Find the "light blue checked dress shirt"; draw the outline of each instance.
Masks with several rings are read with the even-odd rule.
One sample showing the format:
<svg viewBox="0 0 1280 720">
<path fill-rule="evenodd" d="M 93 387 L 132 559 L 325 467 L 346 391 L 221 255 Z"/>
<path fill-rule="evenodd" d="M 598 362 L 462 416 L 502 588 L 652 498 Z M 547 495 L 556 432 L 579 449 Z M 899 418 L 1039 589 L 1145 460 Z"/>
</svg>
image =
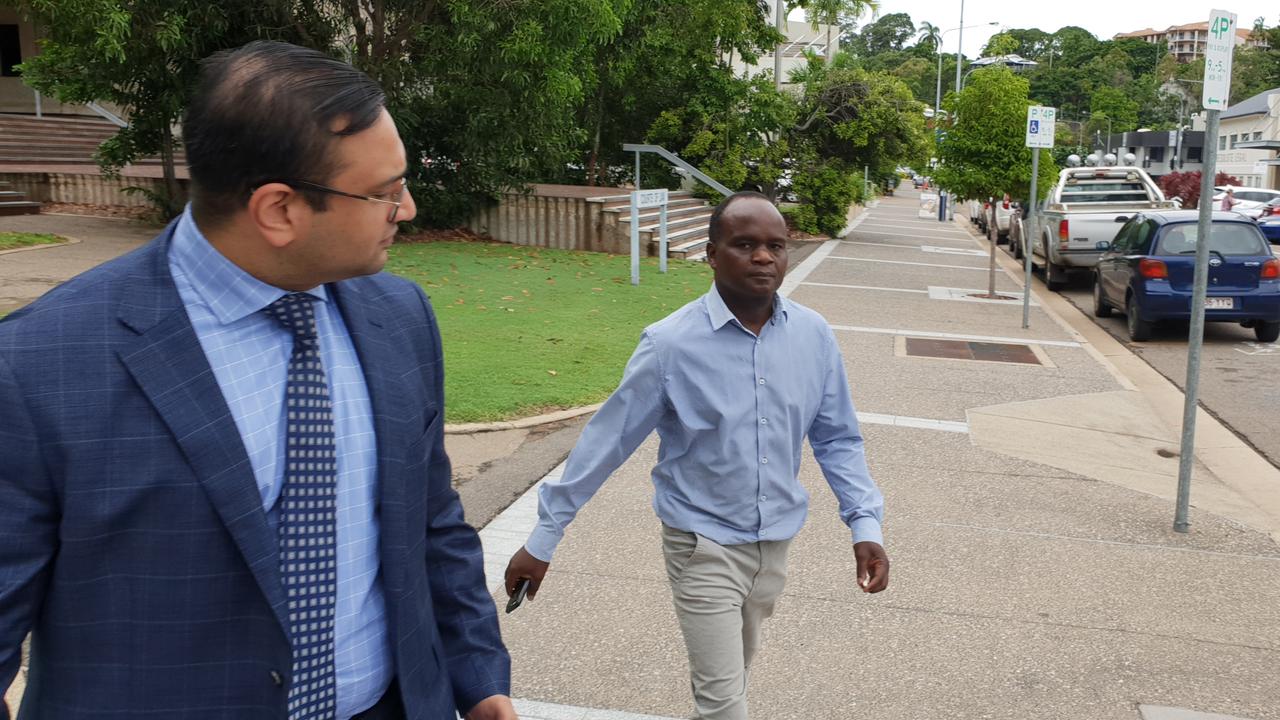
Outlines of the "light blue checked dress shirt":
<svg viewBox="0 0 1280 720">
<path fill-rule="evenodd" d="M 339 310 L 322 285 L 308 292 L 319 299 L 315 304 L 318 338 L 333 403 L 337 456 L 337 588 L 335 630 L 335 658 L 338 718 L 346 718 L 373 705 L 387 689 L 394 671 L 379 573 L 376 452 L 371 405 L 359 360 Z M 179 221 L 171 244 L 169 264 L 180 296 L 242 438 L 273 530 L 279 520 L 276 508 L 283 481 L 285 424 L 284 398 L 293 337 L 279 322 L 260 311 L 287 292 L 255 279 L 216 251 L 197 228 L 188 207 Z"/>
<path fill-rule="evenodd" d="M 650 476 L 655 487 L 653 507 L 660 520 L 673 528 L 696 533 L 723 545 L 790 539 L 798 533 L 807 515 L 808 495 L 797 479 L 806 435 L 855 541 L 882 541 L 883 498 L 868 472 L 844 366 L 833 332 L 820 314 L 776 295 L 774 313 L 757 337 L 736 319 L 713 286 L 706 295 L 646 329 L 616 391 L 589 422 L 567 461 L 562 479 L 541 486 L 538 523 L 525 545 L 533 556 L 549 562 L 569 522 L 604 482 L 656 428 L 660 440 L 659 459 Z"/>
</svg>

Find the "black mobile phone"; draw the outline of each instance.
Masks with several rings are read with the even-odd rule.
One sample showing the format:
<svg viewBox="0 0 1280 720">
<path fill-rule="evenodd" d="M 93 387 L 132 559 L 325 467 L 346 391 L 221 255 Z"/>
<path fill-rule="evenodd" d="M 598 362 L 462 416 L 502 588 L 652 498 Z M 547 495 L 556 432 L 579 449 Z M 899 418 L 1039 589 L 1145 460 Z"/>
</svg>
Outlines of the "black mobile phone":
<svg viewBox="0 0 1280 720">
<path fill-rule="evenodd" d="M 506 613 L 511 613 L 521 605 L 526 595 L 529 585 L 529 578 L 521 578 L 518 583 L 515 591 L 508 601 L 506 608 Z"/>
</svg>

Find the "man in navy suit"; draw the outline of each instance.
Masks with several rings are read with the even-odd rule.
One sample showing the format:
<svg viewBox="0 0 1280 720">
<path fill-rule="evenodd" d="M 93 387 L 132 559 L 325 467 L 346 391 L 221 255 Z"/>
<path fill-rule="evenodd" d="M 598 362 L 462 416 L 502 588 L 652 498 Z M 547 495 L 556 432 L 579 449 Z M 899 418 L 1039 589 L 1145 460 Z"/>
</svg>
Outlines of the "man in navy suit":
<svg viewBox="0 0 1280 720">
<path fill-rule="evenodd" d="M 344 63 L 293 45 L 259 42 L 208 59 L 183 125 L 191 178 L 191 206 L 151 244 L 72 280 L 0 323 L 0 689 L 15 678 L 24 636 L 32 636 L 30 674 L 19 718 L 453 719 L 456 711 L 473 720 L 515 719 L 509 695 L 510 663 L 485 583 L 479 537 L 465 522 L 443 445 L 443 372 L 439 334 L 429 302 L 417 285 L 380 272 L 399 223 L 417 212 L 404 183 L 409 160 L 376 83 Z"/>
</svg>

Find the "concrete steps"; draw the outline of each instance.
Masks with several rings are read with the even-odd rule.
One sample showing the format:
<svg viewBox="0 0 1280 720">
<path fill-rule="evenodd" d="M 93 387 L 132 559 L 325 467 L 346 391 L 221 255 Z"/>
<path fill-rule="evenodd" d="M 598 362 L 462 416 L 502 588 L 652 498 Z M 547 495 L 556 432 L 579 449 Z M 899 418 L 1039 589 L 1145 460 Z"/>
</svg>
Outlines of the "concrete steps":
<svg viewBox="0 0 1280 720">
<path fill-rule="evenodd" d="M 27 200 L 24 193 L 13 190 L 11 184 L 4 182 L 0 182 L 0 216 L 8 216 L 30 214 L 36 214 L 40 213 L 41 203 Z"/>
<path fill-rule="evenodd" d="M 708 241 L 708 222 L 713 210 L 704 200 L 695 197 L 687 191 L 673 191 L 668 195 L 667 224 L 668 256 L 672 258 L 695 260 L 705 260 L 705 246 Z M 619 243 L 624 247 L 629 245 L 631 224 L 629 195 L 614 195 L 591 198 L 590 202 L 602 204 L 606 226 L 613 228 Z M 638 214 L 640 241 L 648 256 L 657 256 L 660 245 L 660 209 L 648 208 Z"/>
<path fill-rule="evenodd" d="M 102 142 L 114 135 L 118 128 L 105 120 L 85 117 L 66 117 L 46 116 L 42 118 L 26 115 L 0 114 L 0 164 L 61 165 L 95 164 L 94 154 Z M 134 165 L 158 165 L 162 161 L 157 157 L 138 159 Z M 181 165 L 185 165 L 185 157 L 179 147 L 175 160 Z"/>
</svg>

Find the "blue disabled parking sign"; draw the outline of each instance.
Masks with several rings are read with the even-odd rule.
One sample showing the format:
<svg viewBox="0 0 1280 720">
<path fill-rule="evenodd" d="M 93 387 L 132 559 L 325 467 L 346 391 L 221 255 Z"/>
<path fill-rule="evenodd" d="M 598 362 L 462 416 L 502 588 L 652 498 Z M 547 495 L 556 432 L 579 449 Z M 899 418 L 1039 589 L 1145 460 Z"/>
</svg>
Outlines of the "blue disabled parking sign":
<svg viewBox="0 0 1280 720">
<path fill-rule="evenodd" d="M 1030 132 L 1033 134 L 1038 134 L 1040 130 L 1039 125 L 1039 120 L 1030 120 Z"/>
</svg>

